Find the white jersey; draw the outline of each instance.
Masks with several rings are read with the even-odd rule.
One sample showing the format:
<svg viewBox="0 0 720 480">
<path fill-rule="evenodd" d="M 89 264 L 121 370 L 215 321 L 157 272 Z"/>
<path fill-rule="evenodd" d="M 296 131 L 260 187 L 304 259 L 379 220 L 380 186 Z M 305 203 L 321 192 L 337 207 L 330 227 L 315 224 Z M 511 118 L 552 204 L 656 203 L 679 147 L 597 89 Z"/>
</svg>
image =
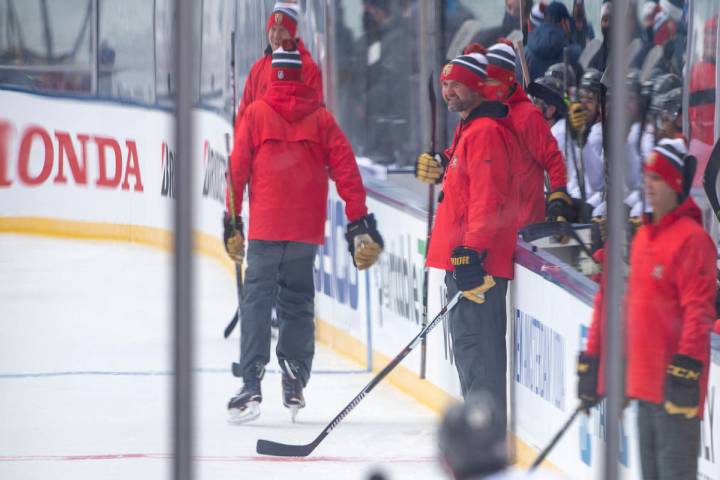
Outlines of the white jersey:
<svg viewBox="0 0 720 480">
<path fill-rule="evenodd" d="M 600 197 L 604 183 L 604 178 L 602 148 L 602 129 L 599 123 L 592 126 L 588 137 L 588 141 L 582 151 L 582 159 L 585 170 L 584 181 L 585 185 L 586 200 Z M 582 198 L 578 181 L 578 175 L 574 163 L 580 165 L 581 157 L 581 151 L 577 144 L 570 139 L 570 135 L 566 133 L 566 119 L 560 119 L 551 128 L 551 132 L 556 139 L 559 148 L 565 160 L 568 180 L 567 186 L 568 194 L 572 197 L 578 199 Z M 566 135 L 569 142 L 566 150 Z"/>
<path fill-rule="evenodd" d="M 638 138 L 640 134 L 640 122 L 636 122 L 631 125 L 628 136 L 627 145 L 628 170 L 626 176 L 626 185 L 629 192 L 642 189 L 642 169 L 643 161 L 652 149 L 654 145 L 654 134 L 648 129 L 643 132 L 639 152 L 638 149 Z"/>
</svg>

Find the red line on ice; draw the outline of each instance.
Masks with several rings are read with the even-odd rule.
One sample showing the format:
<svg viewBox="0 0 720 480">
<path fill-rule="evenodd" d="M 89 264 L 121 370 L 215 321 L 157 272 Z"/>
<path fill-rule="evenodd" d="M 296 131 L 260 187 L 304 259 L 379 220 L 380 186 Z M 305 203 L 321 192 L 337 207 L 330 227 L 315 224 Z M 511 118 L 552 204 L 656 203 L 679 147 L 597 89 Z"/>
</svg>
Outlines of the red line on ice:
<svg viewBox="0 0 720 480">
<path fill-rule="evenodd" d="M 433 457 L 353 457 L 331 456 L 303 457 L 278 457 L 257 455 L 253 456 L 202 456 L 193 456 L 195 461 L 204 462 L 272 462 L 279 463 L 297 462 L 360 463 L 431 463 L 437 460 Z M 143 459 L 157 459 L 168 460 L 172 458 L 172 454 L 160 453 L 121 453 L 115 454 L 73 455 L 26 455 L 6 456 L 0 455 L 0 462 L 38 462 L 61 461 L 87 461 L 110 460 Z"/>
</svg>

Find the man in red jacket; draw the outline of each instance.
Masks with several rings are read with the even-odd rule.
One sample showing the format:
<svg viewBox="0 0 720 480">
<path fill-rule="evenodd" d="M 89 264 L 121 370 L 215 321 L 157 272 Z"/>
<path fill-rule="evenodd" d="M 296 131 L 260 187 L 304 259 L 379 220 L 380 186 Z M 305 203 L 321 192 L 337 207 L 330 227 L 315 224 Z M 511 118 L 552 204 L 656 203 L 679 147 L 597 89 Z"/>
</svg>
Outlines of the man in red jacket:
<svg viewBox="0 0 720 480">
<path fill-rule="evenodd" d="M 276 352 L 282 371 L 283 402 L 291 411 L 292 418 L 305 404 L 302 390 L 309 380 L 314 352 L 314 295 L 313 266 L 318 245 L 323 244 L 327 206 L 328 178 L 334 179 L 339 194 L 345 202 L 345 212 L 349 222 L 346 235 L 349 250 L 358 269 L 366 269 L 376 261 L 384 245 L 373 215 L 366 212 L 366 195 L 351 146 L 329 112 L 322 106 L 313 89 L 302 82 L 302 56 L 292 40 L 286 40 L 281 48 L 273 52 L 271 85 L 263 98 L 249 106 L 239 124 L 230 161 L 231 199 L 236 213 L 235 228 L 227 214 L 225 221 L 225 244 L 230 257 L 240 264 L 244 256 L 244 240 L 241 213 L 243 187 L 249 182 L 249 243 L 245 284 L 242 293 L 240 363 L 234 366 L 233 373 L 243 377 L 243 388 L 229 401 L 228 408 L 232 419 L 239 422 L 251 420 L 259 416 L 259 404 L 262 400 L 260 385 L 270 354 L 271 336 L 270 323 L 272 306 L 277 305 L 279 332 Z"/>
<path fill-rule="evenodd" d="M 574 221 L 573 203 L 566 190 L 567 178 L 566 167 L 557 143 L 542 113 L 530 100 L 515 78 L 516 57 L 513 49 L 509 42 L 502 41 L 488 48 L 487 55 L 488 64 L 485 97 L 490 100 L 506 102 L 510 109 L 509 118 L 514 132 L 521 141 L 523 154 L 514 165 L 513 172 L 522 188 L 520 194 L 519 226 L 540 222 L 546 217 L 546 208 L 544 190 L 544 178 L 547 171 L 550 189 L 547 205 L 547 218 L 554 220 Z"/>
<path fill-rule="evenodd" d="M 450 111 L 458 112 L 462 119 L 457 128 L 452 146 L 446 152 L 446 165 L 442 183 L 443 190 L 431 236 L 427 260 L 427 266 L 444 270 L 448 299 L 461 290 L 464 297 L 449 315 L 454 354 L 463 396 L 480 389 L 488 390 L 499 403 L 498 410 L 506 412 L 506 295 L 508 280 L 513 277 L 513 258 L 517 234 L 517 187 L 513 182 L 512 161 L 522 154 L 507 120 L 508 108 L 499 102 L 488 102 L 483 96 L 485 86 L 487 62 L 480 46 L 472 46 L 445 66 L 441 74 L 442 93 Z M 426 182 L 437 173 L 439 155 L 424 153 L 416 160 L 417 177 Z"/>
<path fill-rule="evenodd" d="M 236 128 L 245 111 L 254 100 L 262 98 L 270 84 L 272 53 L 280 47 L 283 40 L 296 39 L 297 47 L 301 55 L 303 82 L 313 88 L 321 103 L 323 98 L 322 76 L 318 67 L 305 47 L 301 39 L 297 37 L 297 31 L 300 13 L 297 3 L 277 2 L 268 20 L 267 29 L 269 43 L 263 55 L 252 67 L 246 80 L 242 98 L 238 110 Z"/>
<path fill-rule="evenodd" d="M 651 219 L 638 229 L 631 248 L 628 288 L 625 300 L 626 336 L 625 361 L 626 397 L 638 400 L 638 427 L 643 479 L 696 479 L 700 434 L 700 427 L 707 386 L 710 355 L 710 332 L 715 319 L 716 281 L 716 252 L 713 242 L 702 226 L 701 212 L 688 193 L 692 180 L 692 168 L 688 168 L 684 142 L 680 139 L 662 139 L 647 157 L 645 163 L 645 184 L 647 199 L 653 210 Z M 585 351 L 580 354 L 578 364 L 578 396 L 587 410 L 603 396 L 602 340 L 602 324 L 604 320 L 603 289 L 602 285 L 595 300 L 594 313 Z"/>
</svg>

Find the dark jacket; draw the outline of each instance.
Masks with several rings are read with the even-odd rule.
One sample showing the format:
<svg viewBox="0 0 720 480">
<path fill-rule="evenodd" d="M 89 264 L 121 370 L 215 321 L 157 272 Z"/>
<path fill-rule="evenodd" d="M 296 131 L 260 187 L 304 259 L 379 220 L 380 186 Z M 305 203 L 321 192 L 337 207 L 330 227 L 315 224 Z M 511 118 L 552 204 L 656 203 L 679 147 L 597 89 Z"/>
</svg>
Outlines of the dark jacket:
<svg viewBox="0 0 720 480">
<path fill-rule="evenodd" d="M 549 21 L 545 21 L 537 28 L 531 31 L 528 37 L 528 42 L 525 51 L 531 81 L 543 76 L 548 67 L 554 64 L 563 62 L 563 51 L 566 46 L 570 46 L 569 59 L 572 66 L 578 71 L 577 61 L 580 54 L 580 48 L 576 45 L 569 43 L 566 33 L 559 24 L 555 24 Z"/>
</svg>

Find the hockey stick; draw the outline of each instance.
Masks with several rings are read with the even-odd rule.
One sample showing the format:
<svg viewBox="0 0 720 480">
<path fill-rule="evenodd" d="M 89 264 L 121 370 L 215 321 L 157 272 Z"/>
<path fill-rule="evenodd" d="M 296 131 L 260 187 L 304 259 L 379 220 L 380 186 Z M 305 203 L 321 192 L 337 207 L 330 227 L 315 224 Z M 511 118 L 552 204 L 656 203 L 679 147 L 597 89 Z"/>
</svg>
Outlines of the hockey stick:
<svg viewBox="0 0 720 480">
<path fill-rule="evenodd" d="M 542 462 L 544 460 L 560 439 L 565 433 L 573 422 L 577 416 L 583 409 L 581 404 L 574 410 L 572 414 L 561 428 L 555 435 L 549 444 L 541 452 L 529 468 L 528 472 L 534 471 Z"/>
<path fill-rule="evenodd" d="M 549 222 L 544 222 L 527 225 L 519 230 L 519 234 L 525 242 L 531 242 L 543 238 L 558 236 L 570 236 L 572 231 L 576 231 L 591 228 L 591 224 L 575 224 L 567 222 L 547 221 Z"/>
<path fill-rule="evenodd" d="M 460 300 L 462 292 L 458 292 L 430 323 L 423 328 L 384 369 L 375 376 L 325 428 L 312 442 L 304 445 L 293 445 L 258 439 L 256 447 L 257 454 L 290 457 L 304 457 L 309 455 L 323 440 L 375 387 L 410 353 Z"/>
<path fill-rule="evenodd" d="M 703 187 L 716 217 L 720 222 L 720 200 L 718 197 L 717 183 L 718 185 L 718 175 L 720 172 L 720 139 L 715 145 L 711 153 L 703 175 Z"/>
<path fill-rule="evenodd" d="M 229 337 L 239 321 L 239 312 L 242 295 L 243 282 L 242 275 L 242 265 L 235 264 L 236 276 L 236 286 L 238 298 L 238 306 L 232 318 L 226 327 L 223 334 L 225 339 Z M 235 66 L 235 32 L 231 32 L 231 58 L 230 62 L 231 70 L 232 104 L 232 119 L 233 129 L 235 128 L 236 116 L 236 89 Z M 234 196 L 230 171 L 230 155 L 231 151 L 229 135 L 226 135 L 226 141 L 228 148 L 228 169 L 227 173 L 228 179 L 228 189 L 231 218 L 231 223 L 234 229 L 236 226 L 236 214 L 234 204 Z"/>
<path fill-rule="evenodd" d="M 436 134 L 436 99 L 433 80 L 434 75 L 431 71 L 428 81 L 428 97 L 430 105 L 431 118 L 430 147 L 431 154 L 435 156 L 436 144 L 435 138 Z M 430 184 L 428 191 L 428 212 L 425 251 L 425 259 L 426 261 L 429 249 L 431 237 L 434 212 L 435 193 L 434 184 Z M 427 313 L 429 282 L 429 269 L 425 261 L 425 263 L 423 271 L 422 310 L 422 327 L 425 328 L 428 322 Z M 421 354 L 420 379 L 426 379 L 427 340 L 423 336 L 421 346 Z"/>
<path fill-rule="evenodd" d="M 552 236 L 561 237 L 570 237 L 576 241 L 578 245 L 589 258 L 595 263 L 599 263 L 592 254 L 590 250 L 580 237 L 577 232 L 584 229 L 592 228 L 592 224 L 574 224 L 567 222 L 545 222 L 541 223 L 533 224 L 524 227 L 518 232 L 524 241 L 528 243 L 539 239 Z"/>
</svg>

